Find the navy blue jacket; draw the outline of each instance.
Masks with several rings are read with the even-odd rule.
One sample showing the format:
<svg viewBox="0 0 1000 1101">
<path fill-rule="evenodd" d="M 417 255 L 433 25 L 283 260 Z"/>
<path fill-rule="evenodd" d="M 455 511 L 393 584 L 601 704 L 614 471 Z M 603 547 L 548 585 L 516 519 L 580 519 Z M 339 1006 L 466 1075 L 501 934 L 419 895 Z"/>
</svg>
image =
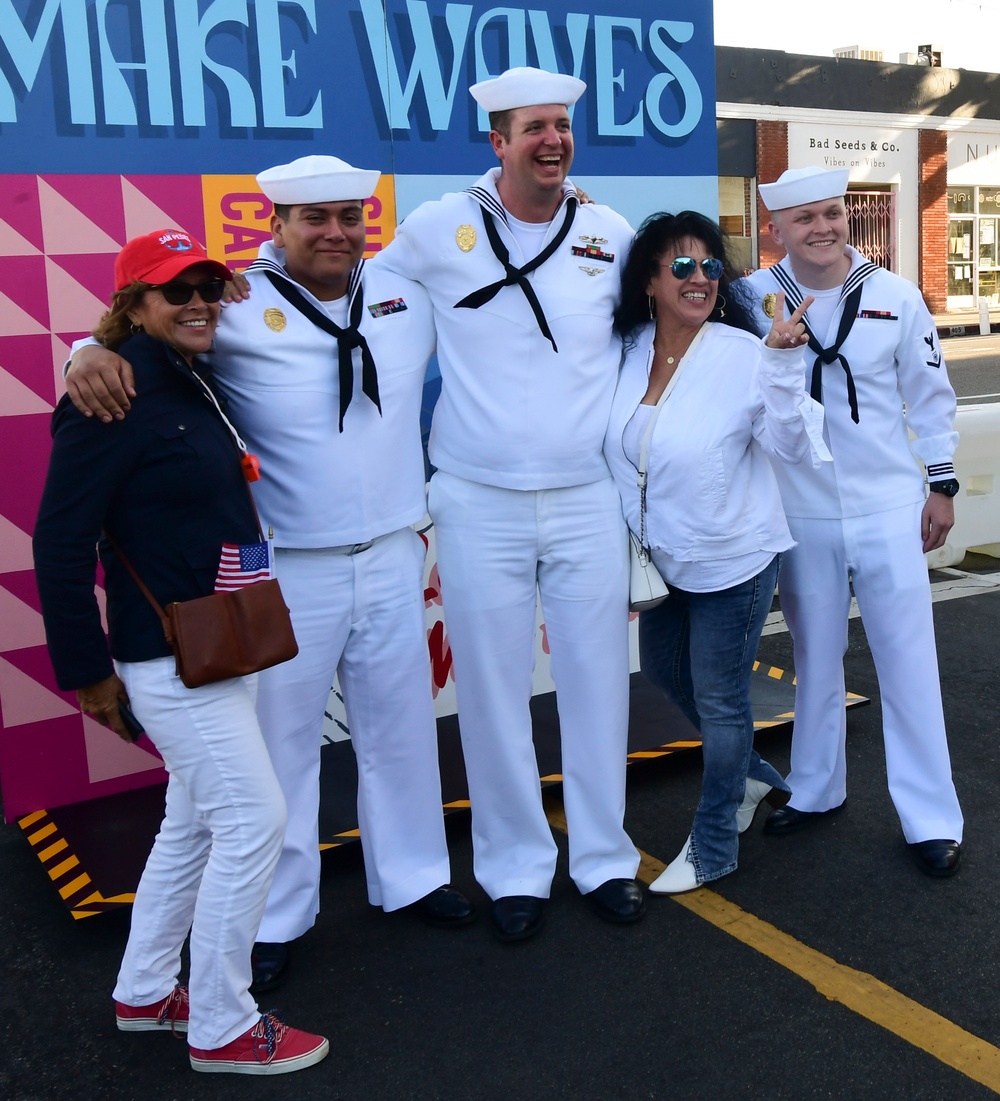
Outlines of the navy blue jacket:
<svg viewBox="0 0 1000 1101">
<path fill-rule="evenodd" d="M 73 690 L 105 680 L 113 671 L 94 591 L 97 550 L 104 568 L 111 655 L 120 661 L 137 662 L 170 655 L 159 619 L 102 535 L 110 532 L 161 606 L 210 594 L 214 588 L 222 543 L 252 543 L 260 537 L 236 446 L 230 432 L 183 360 L 171 347 L 142 333 L 126 341 L 118 351 L 133 367 L 138 395 L 125 419 L 108 424 L 82 416 L 64 396 L 52 416 L 53 449 L 33 541 L 36 574 L 49 650 L 60 689 Z M 196 365 L 203 378 L 209 370 L 203 360 Z"/>
</svg>

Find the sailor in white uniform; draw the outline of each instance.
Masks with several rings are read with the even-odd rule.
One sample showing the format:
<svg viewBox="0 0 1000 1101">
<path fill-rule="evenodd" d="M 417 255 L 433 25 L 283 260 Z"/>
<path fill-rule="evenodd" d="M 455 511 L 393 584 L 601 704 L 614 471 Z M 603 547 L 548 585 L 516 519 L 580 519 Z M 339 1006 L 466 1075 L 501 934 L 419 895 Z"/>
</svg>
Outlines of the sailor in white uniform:
<svg viewBox="0 0 1000 1101">
<path fill-rule="evenodd" d="M 942 545 L 954 522 L 955 399 L 931 317 L 916 286 L 872 264 L 847 244 L 846 171 L 809 168 L 786 171 L 775 183 L 760 186 L 761 198 L 771 212 L 770 233 L 788 254 L 777 266 L 756 272 L 746 281 L 758 306 L 762 332 L 771 324 L 764 315 L 778 291 L 785 291 L 786 311 L 794 310 L 807 294 L 815 297 L 804 318 L 811 337 L 807 354 L 812 396 L 824 404 L 826 439 L 835 461 L 820 468 L 775 464 L 784 506 L 796 546 L 784 555 L 779 579 L 780 603 L 793 637 L 797 688 L 788 805 L 770 814 L 764 832 L 777 835 L 792 832 L 840 809 L 846 798 L 846 721 L 843 665 L 852 584 L 879 679 L 889 789 L 907 841 L 920 868 L 932 876 L 952 875 L 959 864 L 964 821 L 953 784 L 942 707 L 925 553 Z"/>
<path fill-rule="evenodd" d="M 490 140 L 500 164 L 469 189 L 421 206 L 406 218 L 376 262 L 422 284 L 431 295 L 443 389 L 434 412 L 429 451 L 434 473 L 428 502 L 435 525 L 445 618 L 454 660 L 459 717 L 471 799 L 476 877 L 493 900 L 494 933 L 503 941 L 522 940 L 540 929 L 555 867 L 557 848 L 543 810 L 529 712 L 537 601 L 540 595 L 558 700 L 571 877 L 604 919 L 626 923 L 642 917 L 645 896 L 634 879 L 639 857 L 623 828 L 629 676 L 626 536 L 617 494 L 601 450 L 621 357 L 611 320 L 632 228 L 603 205 L 580 205 L 567 175 L 574 151 L 568 108 L 586 88 L 581 80 L 536 69 L 515 69 L 472 87 L 471 94 L 490 114 Z"/>
<path fill-rule="evenodd" d="M 426 292 L 415 283 L 364 264 L 364 200 L 374 192 L 379 175 L 328 156 L 310 156 L 261 172 L 257 183 L 275 206 L 272 235 L 247 273 L 251 298 L 226 307 L 216 334 L 213 381 L 226 400 L 227 412 L 260 462 L 262 476 L 253 489 L 263 525 L 274 529 L 275 573 L 289 607 L 300 651 L 296 659 L 259 674 L 257 713 L 289 809 L 285 841 L 254 951 L 254 992 L 274 988 L 288 968 L 289 944 L 313 926 L 319 907 L 319 780 L 323 717 L 334 676 L 338 675 L 358 769 L 358 816 L 370 902 L 390 911 L 410 906 L 430 924 L 451 928 L 473 920 L 473 906 L 449 881 L 423 599 L 424 544 L 411 526 L 425 516 L 425 478 L 419 419 L 426 363 L 434 348 L 433 318 Z"/>
</svg>

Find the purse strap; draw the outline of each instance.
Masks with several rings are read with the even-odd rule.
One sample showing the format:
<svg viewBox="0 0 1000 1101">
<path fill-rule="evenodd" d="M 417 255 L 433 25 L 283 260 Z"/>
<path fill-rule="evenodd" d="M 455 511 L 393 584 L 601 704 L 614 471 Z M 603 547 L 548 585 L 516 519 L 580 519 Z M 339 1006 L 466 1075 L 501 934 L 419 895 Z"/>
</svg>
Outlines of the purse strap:
<svg viewBox="0 0 1000 1101">
<path fill-rule="evenodd" d="M 169 619 L 164 610 L 154 597 L 112 534 L 105 530 L 105 535 L 109 544 L 159 618 L 167 644 L 173 647 L 173 635 Z M 190 373 L 199 385 L 228 429 L 241 456 L 248 454 L 246 445 L 233 425 L 223 411 L 215 395 L 205 381 L 193 368 L 189 367 Z M 245 474 L 245 469 L 241 462 L 241 473 L 248 495 L 261 543 L 265 541 L 255 501 Z"/>
<path fill-rule="evenodd" d="M 105 532 L 107 540 L 118 558 L 124 566 L 144 596 L 153 608 L 160 620 L 167 643 L 172 647 L 173 643 L 172 631 L 169 620 L 160 604 L 156 600 L 114 538 L 110 533 Z"/>
<path fill-rule="evenodd" d="M 640 526 L 639 539 L 641 550 L 646 551 L 645 528 L 647 478 L 646 466 L 650 441 L 655 424 L 666 401 L 677 384 L 682 370 L 688 359 L 703 337 L 709 324 L 706 320 L 702 325 L 678 363 L 674 372 L 661 394 L 647 423 L 641 442 L 639 462 L 637 473 L 637 482 L 640 492 Z"/>
</svg>

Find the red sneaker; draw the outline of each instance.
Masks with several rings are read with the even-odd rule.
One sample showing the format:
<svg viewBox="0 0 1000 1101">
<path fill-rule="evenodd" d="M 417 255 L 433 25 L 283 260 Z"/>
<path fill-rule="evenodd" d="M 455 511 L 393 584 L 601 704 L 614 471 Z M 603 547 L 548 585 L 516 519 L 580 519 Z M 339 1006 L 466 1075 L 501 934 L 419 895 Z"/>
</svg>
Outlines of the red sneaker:
<svg viewBox="0 0 1000 1101">
<path fill-rule="evenodd" d="M 163 1001 L 140 1007 L 134 1007 L 115 1000 L 117 1026 L 120 1031 L 145 1031 L 168 1030 L 176 1033 L 186 1033 L 188 1028 L 189 1008 L 188 987 L 177 985 Z"/>
<path fill-rule="evenodd" d="M 329 1041 L 323 1037 L 289 1027 L 272 1011 L 263 1014 L 257 1024 L 223 1047 L 209 1050 L 190 1048 L 190 1063 L 195 1071 L 260 1075 L 289 1073 L 316 1064 L 326 1057 L 329 1051 Z"/>
</svg>

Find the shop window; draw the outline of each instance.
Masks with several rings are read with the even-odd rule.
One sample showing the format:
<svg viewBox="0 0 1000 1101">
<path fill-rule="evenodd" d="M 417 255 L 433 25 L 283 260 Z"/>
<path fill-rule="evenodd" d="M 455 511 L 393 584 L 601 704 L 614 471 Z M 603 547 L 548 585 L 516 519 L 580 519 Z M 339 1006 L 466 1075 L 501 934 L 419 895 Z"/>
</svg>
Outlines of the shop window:
<svg viewBox="0 0 1000 1101">
<path fill-rule="evenodd" d="M 957 214 L 974 213 L 974 188 L 949 188 L 947 192 L 948 202 L 948 213 Z"/>
<path fill-rule="evenodd" d="M 989 215 L 1000 215 L 1000 187 L 979 187 L 977 209 L 980 214 Z"/>
<path fill-rule="evenodd" d="M 948 203 L 950 214 L 948 238 L 948 309 L 973 308 L 982 299 L 993 305 L 1000 305 L 1000 187 L 948 188 Z"/>
</svg>

